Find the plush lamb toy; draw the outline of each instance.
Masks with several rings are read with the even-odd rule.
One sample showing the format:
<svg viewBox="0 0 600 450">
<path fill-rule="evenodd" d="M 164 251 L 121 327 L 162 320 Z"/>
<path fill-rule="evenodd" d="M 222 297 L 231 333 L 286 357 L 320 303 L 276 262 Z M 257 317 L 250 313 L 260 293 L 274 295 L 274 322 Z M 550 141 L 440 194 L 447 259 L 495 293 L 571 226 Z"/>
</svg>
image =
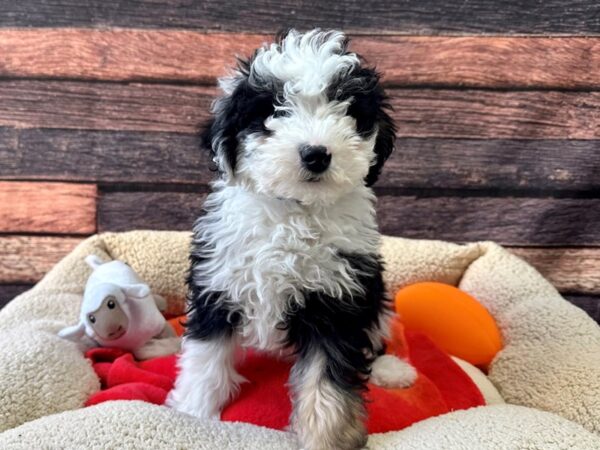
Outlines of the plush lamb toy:
<svg viewBox="0 0 600 450">
<path fill-rule="evenodd" d="M 147 359 L 174 353 L 179 350 L 180 342 L 171 326 L 167 323 L 160 311 L 166 309 L 166 301 L 160 295 L 152 294 L 147 284 L 143 282 L 130 266 L 120 261 L 113 261 L 105 263 L 95 255 L 89 255 L 85 260 L 93 269 L 86 285 L 78 324 L 61 330 L 59 336 L 71 340 L 83 343 L 87 338 L 91 339 L 91 346 L 113 347 L 131 351 L 139 359 Z"/>
</svg>

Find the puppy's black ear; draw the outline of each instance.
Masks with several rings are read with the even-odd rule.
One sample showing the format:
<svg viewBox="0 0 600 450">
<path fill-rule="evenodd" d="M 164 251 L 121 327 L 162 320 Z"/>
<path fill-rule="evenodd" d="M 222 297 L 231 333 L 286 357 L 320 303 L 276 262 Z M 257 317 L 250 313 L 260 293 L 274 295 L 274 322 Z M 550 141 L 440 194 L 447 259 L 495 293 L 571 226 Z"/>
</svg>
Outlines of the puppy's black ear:
<svg viewBox="0 0 600 450">
<path fill-rule="evenodd" d="M 227 92 L 221 97 L 216 100 L 212 107 L 213 117 L 206 125 L 202 135 L 202 142 L 205 148 L 209 150 L 211 157 L 220 173 L 227 175 L 229 179 L 234 176 L 237 159 L 237 155 L 239 143 L 238 139 L 238 135 L 240 131 L 239 120 L 237 114 L 241 100 L 241 96 L 239 86 L 246 83 L 245 77 L 238 80 L 234 80 L 236 87 L 231 92 Z"/>
<path fill-rule="evenodd" d="M 352 99 L 347 113 L 355 119 L 358 133 L 364 138 L 369 138 L 373 133 L 377 132 L 374 150 L 376 157 L 365 180 L 366 186 L 371 186 L 376 182 L 385 162 L 391 154 L 394 148 L 396 129 L 392 120 L 388 113 L 391 109 L 384 91 L 380 83 L 380 75 L 373 69 L 360 67 L 350 72 L 341 82 L 333 86 L 333 91 L 329 97 L 339 100 Z"/>
<path fill-rule="evenodd" d="M 234 109 L 234 102 L 232 96 L 225 96 L 216 100 L 213 109 L 214 116 L 205 126 L 201 134 L 202 144 L 210 153 L 211 158 L 218 171 L 225 174 L 229 177 L 233 176 L 237 159 L 237 148 L 239 144 L 237 138 L 237 133 L 235 125 L 231 119 L 231 113 Z"/>
<path fill-rule="evenodd" d="M 374 151 L 376 155 L 376 159 L 369 171 L 365 180 L 366 186 L 372 186 L 377 180 L 385 162 L 389 157 L 394 149 L 396 134 L 396 128 L 391 117 L 387 111 L 391 108 L 385 100 L 380 106 L 376 115 L 377 135 L 375 143 Z"/>
<path fill-rule="evenodd" d="M 269 91 L 260 91 L 249 83 L 248 74 L 250 65 L 250 61 L 240 61 L 237 77 L 222 83 L 222 87 L 226 85 L 225 94 L 216 100 L 213 107 L 213 118 L 206 126 L 202 135 L 203 146 L 208 149 L 220 172 L 233 178 L 237 164 L 240 141 L 244 134 L 260 131 L 265 133 L 264 120 L 274 113 L 273 94 Z"/>
</svg>

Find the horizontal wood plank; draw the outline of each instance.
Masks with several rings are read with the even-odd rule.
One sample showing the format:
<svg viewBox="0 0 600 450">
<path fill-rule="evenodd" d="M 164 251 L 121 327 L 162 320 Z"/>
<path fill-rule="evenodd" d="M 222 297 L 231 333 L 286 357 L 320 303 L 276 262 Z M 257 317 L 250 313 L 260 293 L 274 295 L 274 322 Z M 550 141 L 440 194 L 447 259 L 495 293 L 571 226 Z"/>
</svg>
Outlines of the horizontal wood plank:
<svg viewBox="0 0 600 450">
<path fill-rule="evenodd" d="M 483 240 L 492 240 L 507 245 L 600 245 L 600 199 L 489 197 L 443 197 L 393 196 L 385 195 L 379 197 L 377 208 L 380 227 L 383 233 L 411 238 L 429 238 L 463 242 Z"/>
<path fill-rule="evenodd" d="M 209 170 L 210 159 L 207 152 L 200 148 L 200 141 L 197 136 L 189 134 L 167 133 L 48 129 L 30 129 L 0 128 L 0 179 L 23 179 L 115 183 L 134 183 L 205 184 L 212 180 L 214 173 Z"/>
<path fill-rule="evenodd" d="M 203 193 L 175 192 L 104 192 L 100 197 L 98 212 L 98 228 L 100 232 L 109 231 L 126 231 L 136 229 L 176 230 L 186 231 L 192 229 L 194 222 L 201 213 L 203 202 L 207 195 Z"/>
<path fill-rule="evenodd" d="M 49 183 L 24 182 L 0 182 L 0 233 L 45 233 L 68 234 L 89 234 L 96 231 L 96 185 L 83 184 Z"/>
<path fill-rule="evenodd" d="M 532 34 L 595 34 L 600 33 L 600 5 L 593 0 L 570 0 L 567 4 L 559 0 L 547 0 L 543 2 L 525 2 L 514 0 L 479 0 L 467 2 L 451 2 L 436 0 L 374 1 L 348 0 L 324 3 L 311 0 L 258 0 L 247 2 L 232 0 L 195 0 L 184 2 L 177 0 L 155 1 L 145 0 L 133 1 L 105 0 L 47 0 L 43 2 L 31 0 L 4 0 L 0 20 L 0 27 L 55 27 L 59 26 L 161 28 L 186 28 L 213 31 L 231 31 L 270 32 L 291 27 L 310 29 L 314 27 L 342 29 L 358 33 L 365 32 L 419 34 L 457 33 Z"/>
<path fill-rule="evenodd" d="M 568 295 L 564 297 L 570 302 L 576 306 L 582 309 L 593 319 L 600 325 L 600 296 L 590 296 L 572 295 Z"/>
<path fill-rule="evenodd" d="M 162 183 L 177 184 L 205 184 L 213 179 L 214 173 L 209 170 L 209 157 L 200 147 L 197 136 L 176 133 L 0 128 L 0 179 L 24 179 L 85 182 L 152 184 Z M 403 138 L 397 140 L 396 150 L 387 163 L 377 186 L 406 188 L 539 190 L 570 191 L 600 189 L 600 141 L 423 139 Z"/>
<path fill-rule="evenodd" d="M 459 241 L 494 240 L 507 245 L 600 245 L 600 199 L 508 198 L 476 197 L 425 197 L 380 195 L 377 207 L 380 226 L 383 233 L 411 238 L 423 238 Z M 195 219 L 200 213 L 203 194 L 196 193 L 142 192 L 105 192 L 100 197 L 98 225 L 100 231 L 121 231 L 139 228 L 190 230 Z"/>
<path fill-rule="evenodd" d="M 0 284 L 0 309 L 1 309 L 17 296 L 26 291 L 33 286 L 29 284 Z"/>
<path fill-rule="evenodd" d="M 214 88 L 187 86 L 141 84 L 123 85 L 108 83 L 25 81 L 0 81 L 0 125 L 22 128 L 57 128 L 80 129 L 160 131 L 187 133 L 195 133 L 200 123 L 207 118 L 210 104 L 216 92 Z"/>
<path fill-rule="evenodd" d="M 60 29 L 0 29 L 0 54 L 4 55 L 0 69 L 0 76 L 26 78 L 57 78 L 126 81 L 155 80 L 173 80 L 214 84 L 217 77 L 227 74 L 228 68 L 236 63 L 236 56 L 248 56 L 263 43 L 272 41 L 274 36 L 249 34 L 200 33 L 186 30 L 167 30 L 113 29 L 109 30 L 64 28 Z"/>
<path fill-rule="evenodd" d="M 58 262 L 71 251 L 81 242 L 83 238 L 44 236 L 20 236 L 9 235 L 0 237 L 0 274 L 0 284 L 25 284 L 37 282 Z"/>
<path fill-rule="evenodd" d="M 235 61 L 235 57 L 249 55 L 262 44 L 274 40 L 271 35 L 213 33 L 207 34 L 184 30 L 108 30 L 67 28 L 63 29 L 0 29 L 0 54 L 4 55 L 0 69 L 0 77 L 86 79 L 124 81 L 167 80 L 203 83 L 214 83 L 217 77 L 225 74 Z M 364 56 L 382 72 L 386 84 L 400 86 L 462 86 L 507 88 L 514 87 L 566 89 L 592 89 L 600 87 L 600 38 L 563 37 L 559 38 L 531 37 L 358 36 L 351 42 L 351 49 Z"/>
<path fill-rule="evenodd" d="M 396 141 L 396 150 L 385 165 L 377 186 L 425 189 L 483 189 L 567 191 L 600 189 L 600 141 L 575 140 L 459 139 L 427 138 L 401 138 Z"/>
<path fill-rule="evenodd" d="M 513 88 L 589 89 L 598 87 L 600 80 L 600 39 L 568 37 L 561 38 L 531 37 L 478 37 L 384 36 L 366 36 L 357 39 L 352 48 L 383 72 L 385 84 L 397 86 L 412 86 L 419 85 L 445 87 L 449 86 Z"/>
<path fill-rule="evenodd" d="M 569 247 L 565 248 L 509 248 L 512 253 L 522 258 L 533 266 L 543 275 L 562 293 L 574 294 L 578 293 L 600 295 L 600 248 L 584 248 Z"/>
<path fill-rule="evenodd" d="M 390 102 L 394 109 L 393 116 L 398 127 L 400 137 L 441 137 L 464 138 L 556 139 L 593 139 L 600 136 L 600 92 L 575 92 L 537 91 L 507 92 L 468 90 L 432 90 L 401 89 L 390 91 L 391 97 Z"/>
<path fill-rule="evenodd" d="M 521 91 L 517 92 L 432 89 L 390 89 L 389 93 L 394 111 L 392 115 L 397 123 L 400 137 L 502 138 L 513 139 L 581 139 L 588 140 L 600 138 L 600 92 Z M 209 114 L 208 109 L 216 93 L 215 89 L 207 87 L 168 85 L 96 83 L 45 81 L 1 81 L 0 86 L 0 125 L 22 128 L 52 128 L 175 132 L 180 133 L 195 133 Z"/>
</svg>

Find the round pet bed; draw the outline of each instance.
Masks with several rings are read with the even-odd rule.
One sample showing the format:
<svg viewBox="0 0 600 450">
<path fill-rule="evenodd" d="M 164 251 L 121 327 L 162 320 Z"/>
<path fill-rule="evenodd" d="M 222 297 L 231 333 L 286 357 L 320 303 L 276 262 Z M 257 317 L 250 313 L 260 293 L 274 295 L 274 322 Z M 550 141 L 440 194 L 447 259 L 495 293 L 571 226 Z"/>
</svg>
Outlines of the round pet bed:
<svg viewBox="0 0 600 450">
<path fill-rule="evenodd" d="M 455 285 L 477 298 L 494 317 L 503 335 L 504 347 L 491 364 L 488 376 L 508 404 L 488 406 L 450 413 L 417 423 L 402 431 L 370 435 L 369 448 L 472 448 L 583 449 L 600 448 L 600 327 L 582 311 L 565 301 L 553 287 L 531 267 L 496 244 L 485 242 L 461 246 L 443 242 L 384 238 L 382 251 L 386 265 L 386 283 L 391 295 L 405 285 L 422 281 L 437 281 Z M 111 402 L 83 409 L 85 400 L 100 388 L 95 372 L 75 344 L 58 338 L 55 333 L 61 328 L 76 322 L 84 286 L 90 270 L 82 260 L 92 252 L 106 259 L 119 259 L 128 262 L 155 291 L 169 300 L 169 312 L 176 314 L 183 312 L 189 234 L 176 232 L 137 231 L 126 233 L 108 233 L 88 238 L 62 261 L 34 288 L 9 303 L 0 313 L 0 448 L 247 448 L 274 449 L 299 448 L 292 434 L 239 423 L 202 422 L 161 407 L 139 402 Z"/>
</svg>

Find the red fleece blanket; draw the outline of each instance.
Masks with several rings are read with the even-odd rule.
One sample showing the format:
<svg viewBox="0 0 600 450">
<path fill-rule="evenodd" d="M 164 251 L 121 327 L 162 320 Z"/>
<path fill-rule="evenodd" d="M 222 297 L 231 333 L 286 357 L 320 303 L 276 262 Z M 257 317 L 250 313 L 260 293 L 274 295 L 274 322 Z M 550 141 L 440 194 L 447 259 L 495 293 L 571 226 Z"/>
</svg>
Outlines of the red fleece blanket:
<svg viewBox="0 0 600 450">
<path fill-rule="evenodd" d="M 366 394 L 368 416 L 367 427 L 369 433 L 384 432 L 401 429 L 421 420 L 455 410 L 484 405 L 483 397 L 474 383 L 448 356 L 440 350 L 424 335 L 409 332 L 405 334 L 399 324 L 395 324 L 389 351 L 408 358 L 418 371 L 419 375 L 414 385 L 405 389 L 386 389 L 369 384 Z M 111 400 L 141 400 L 156 404 L 163 404 L 176 376 L 175 355 L 137 362 L 132 355 L 121 350 L 108 348 L 95 348 L 85 354 L 92 362 L 94 368 L 102 383 L 102 390 L 92 395 L 87 402 L 88 406 Z M 239 396 L 223 410 L 221 418 L 225 421 L 240 421 L 276 429 L 285 429 L 289 423 L 291 408 L 287 383 L 291 364 L 260 353 L 249 351 L 237 370 L 250 381 L 242 385 Z"/>
</svg>

